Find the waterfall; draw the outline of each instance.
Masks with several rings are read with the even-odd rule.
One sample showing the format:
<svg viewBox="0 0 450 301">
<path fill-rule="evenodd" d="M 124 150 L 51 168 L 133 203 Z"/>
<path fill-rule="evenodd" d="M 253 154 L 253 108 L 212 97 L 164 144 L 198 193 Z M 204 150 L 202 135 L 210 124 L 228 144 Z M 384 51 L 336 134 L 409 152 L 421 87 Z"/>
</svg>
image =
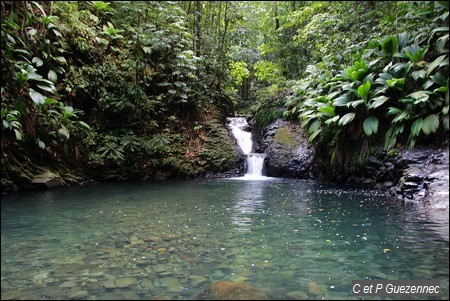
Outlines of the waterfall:
<svg viewBox="0 0 450 301">
<path fill-rule="evenodd" d="M 246 175 L 250 176 L 254 176 L 258 177 L 259 176 L 263 176 L 265 154 L 263 154 L 251 153 L 247 155 L 247 170 Z"/>
<path fill-rule="evenodd" d="M 255 153 L 251 153 L 252 149 L 253 142 L 252 141 L 251 132 L 246 130 L 250 127 L 249 126 L 245 117 L 238 117 L 232 118 L 231 117 L 227 118 L 228 125 L 239 146 L 247 157 L 246 164 L 246 175 L 238 179 L 253 180 L 259 180 L 270 179 L 264 176 L 264 164 L 265 154 Z"/>
<path fill-rule="evenodd" d="M 251 151 L 252 147 L 252 143 L 251 132 L 244 131 L 248 128 L 248 124 L 247 121 L 245 117 L 237 117 L 235 118 L 226 118 L 229 122 L 228 126 L 231 130 L 239 146 L 243 152 L 244 154 L 248 155 Z"/>
</svg>

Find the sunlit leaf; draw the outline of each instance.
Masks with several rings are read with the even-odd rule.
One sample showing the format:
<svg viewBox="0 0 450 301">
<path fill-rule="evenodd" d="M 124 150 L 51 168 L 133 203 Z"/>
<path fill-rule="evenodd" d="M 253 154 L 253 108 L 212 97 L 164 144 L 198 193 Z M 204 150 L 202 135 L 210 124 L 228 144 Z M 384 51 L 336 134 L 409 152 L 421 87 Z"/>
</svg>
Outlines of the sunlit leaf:
<svg viewBox="0 0 450 301">
<path fill-rule="evenodd" d="M 32 62 L 33 63 L 38 67 L 42 66 L 43 65 L 43 61 L 38 57 L 33 57 Z"/>
<path fill-rule="evenodd" d="M 371 99 L 371 103 L 370 107 L 375 109 L 376 108 L 384 104 L 389 98 L 390 97 L 384 96 L 378 96 L 378 97 Z"/>
<path fill-rule="evenodd" d="M 28 35 L 32 36 L 36 35 L 38 31 L 34 28 L 31 28 L 31 29 L 27 31 Z"/>
<path fill-rule="evenodd" d="M 44 104 L 45 102 L 45 98 L 41 93 L 37 92 L 31 88 L 29 90 L 29 95 L 33 101 L 34 103 L 39 104 Z"/>
<path fill-rule="evenodd" d="M 55 83 L 56 83 L 57 79 L 57 73 L 55 71 L 51 70 L 50 69 L 47 75 L 49 80 L 50 80 Z"/>
<path fill-rule="evenodd" d="M 64 126 L 62 125 L 60 129 L 58 130 L 58 134 L 61 138 L 62 137 L 66 140 L 68 140 L 70 136 L 68 129 Z"/>
<path fill-rule="evenodd" d="M 355 115 L 355 113 L 353 112 L 349 113 L 348 113 L 341 117 L 338 124 L 341 125 L 345 125 L 349 123 L 354 119 Z"/>
</svg>

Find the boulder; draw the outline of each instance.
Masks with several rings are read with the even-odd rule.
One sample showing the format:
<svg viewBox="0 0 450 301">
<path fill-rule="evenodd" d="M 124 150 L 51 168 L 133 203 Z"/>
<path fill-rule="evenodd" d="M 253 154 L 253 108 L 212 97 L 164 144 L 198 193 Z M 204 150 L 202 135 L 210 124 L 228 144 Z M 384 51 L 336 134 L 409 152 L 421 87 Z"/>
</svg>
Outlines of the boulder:
<svg viewBox="0 0 450 301">
<path fill-rule="evenodd" d="M 281 119 L 277 119 L 264 129 L 262 134 L 256 144 L 255 151 L 258 153 L 266 153 L 265 168 L 267 176 L 297 178 L 304 179 L 311 178 L 311 167 L 314 156 L 313 148 L 308 143 L 306 137 L 299 125 L 295 122 L 285 121 Z"/>
<path fill-rule="evenodd" d="M 40 188 L 46 189 L 55 187 L 59 187 L 64 186 L 64 182 L 60 177 L 53 173 L 49 171 L 45 171 L 45 172 L 39 174 L 33 177 L 32 182 L 31 182 L 35 187 Z"/>
</svg>

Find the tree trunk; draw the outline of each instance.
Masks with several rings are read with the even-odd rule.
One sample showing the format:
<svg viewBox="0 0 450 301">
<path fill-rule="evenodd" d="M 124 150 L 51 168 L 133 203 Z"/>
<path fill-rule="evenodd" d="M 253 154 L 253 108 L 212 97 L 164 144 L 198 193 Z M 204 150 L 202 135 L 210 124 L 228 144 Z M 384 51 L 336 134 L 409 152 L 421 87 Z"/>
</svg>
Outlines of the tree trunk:
<svg viewBox="0 0 450 301">
<path fill-rule="evenodd" d="M 275 30 L 278 30 L 280 26 L 279 18 L 278 13 L 278 1 L 274 1 L 274 9 L 275 25 Z"/>
<path fill-rule="evenodd" d="M 201 17 L 202 13 L 201 8 L 201 2 L 199 1 L 195 1 L 195 21 L 194 26 L 195 36 L 194 34 L 195 46 L 194 51 L 196 56 L 199 57 L 201 54 Z"/>
<path fill-rule="evenodd" d="M 224 21 L 224 28 L 220 45 L 220 49 L 219 53 L 220 59 L 219 57 L 220 63 L 219 65 L 222 66 L 224 59 L 225 53 L 224 55 L 225 38 L 227 33 L 228 25 L 227 11 L 228 7 L 228 1 L 225 2 Z M 223 75 L 222 68 L 220 69 L 218 76 L 218 81 L 217 88 L 220 89 L 221 87 L 221 83 Z"/>
</svg>

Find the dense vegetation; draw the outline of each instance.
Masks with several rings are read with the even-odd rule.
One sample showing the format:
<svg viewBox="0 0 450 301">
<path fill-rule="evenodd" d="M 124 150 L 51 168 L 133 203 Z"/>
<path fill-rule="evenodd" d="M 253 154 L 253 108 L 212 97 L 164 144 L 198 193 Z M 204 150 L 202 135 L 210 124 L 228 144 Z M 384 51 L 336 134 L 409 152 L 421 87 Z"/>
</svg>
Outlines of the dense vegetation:
<svg viewBox="0 0 450 301">
<path fill-rule="evenodd" d="M 417 142 L 432 142 L 447 136 L 449 127 L 448 58 L 448 2 L 440 1 L 353 2 L 297 1 L 238 2 L 234 1 L 113 1 L 2 1 L 1 149 L 2 182 L 38 172 L 44 165 L 60 172 L 67 181 L 81 181 L 89 178 L 108 179 L 188 177 L 223 171 L 233 166 L 237 157 L 224 127 L 225 117 L 235 112 L 252 115 L 256 127 L 262 128 L 277 117 L 299 121 L 308 132 L 310 142 L 315 143 L 332 162 L 342 167 L 358 163 L 380 147 L 391 151 L 403 147 L 414 147 Z"/>
</svg>

